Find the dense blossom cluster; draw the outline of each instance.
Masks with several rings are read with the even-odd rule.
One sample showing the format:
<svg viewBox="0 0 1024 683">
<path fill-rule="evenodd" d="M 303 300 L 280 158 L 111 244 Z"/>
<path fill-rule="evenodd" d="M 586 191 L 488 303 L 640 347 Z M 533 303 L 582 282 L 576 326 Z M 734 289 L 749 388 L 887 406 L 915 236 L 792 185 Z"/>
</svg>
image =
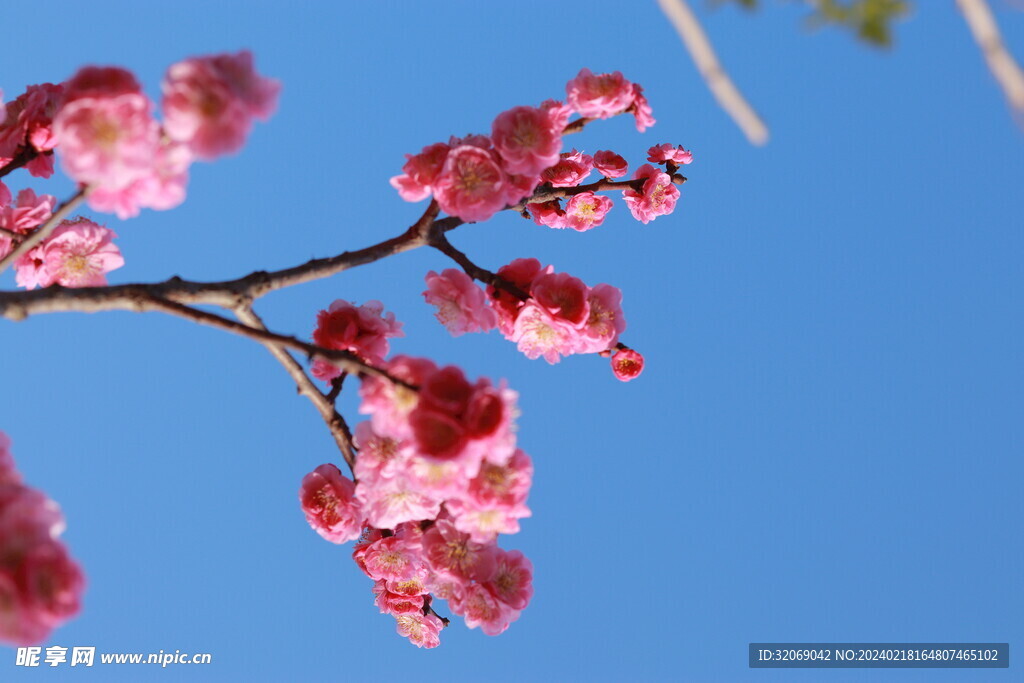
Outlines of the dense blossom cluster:
<svg viewBox="0 0 1024 683">
<path fill-rule="evenodd" d="M 51 630 L 77 614 L 84 585 L 83 575 L 59 538 L 64 529 L 64 520 L 58 506 L 43 493 L 24 484 L 11 456 L 9 438 L 0 431 L 0 641 L 17 645 L 36 643 L 46 638 Z"/>
<path fill-rule="evenodd" d="M 516 412 L 516 392 L 483 378 L 471 383 L 457 366 L 439 367 L 429 360 L 398 355 L 381 366 L 409 387 L 378 376 L 363 379 L 361 412 L 371 417 L 356 427 L 355 440 L 359 452 L 354 467 L 355 482 L 345 477 L 335 465 L 322 465 L 304 478 L 299 497 L 308 522 L 325 539 L 338 543 L 360 538 L 353 555 L 360 568 L 373 580 L 377 608 L 396 618 L 398 631 L 420 647 L 436 647 L 442 623 L 430 607 L 434 598 L 446 599 L 453 612 L 491 636 L 503 632 L 526 606 L 531 594 L 532 566 L 520 553 L 503 551 L 496 544 L 497 535 L 519 532 L 519 520 L 531 514 L 526 504 L 533 473 L 530 457 L 516 447 L 513 423 Z"/>
</svg>

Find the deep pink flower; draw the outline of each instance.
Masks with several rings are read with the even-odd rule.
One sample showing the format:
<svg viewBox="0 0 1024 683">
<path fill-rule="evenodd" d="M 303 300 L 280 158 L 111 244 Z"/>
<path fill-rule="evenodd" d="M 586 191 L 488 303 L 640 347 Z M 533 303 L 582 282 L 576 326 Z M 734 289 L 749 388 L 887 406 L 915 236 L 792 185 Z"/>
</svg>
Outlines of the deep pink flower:
<svg viewBox="0 0 1024 683">
<path fill-rule="evenodd" d="M 561 154 L 558 162 L 544 171 L 541 175 L 542 180 L 549 183 L 555 187 L 572 187 L 581 184 L 593 169 L 593 158 L 574 149 L 570 152 Z"/>
<path fill-rule="evenodd" d="M 419 546 L 405 539 L 394 535 L 384 537 L 370 544 L 363 553 L 362 559 L 367 575 L 376 580 L 382 579 L 388 581 L 402 581 L 410 579 L 424 571 L 424 560 Z"/>
<path fill-rule="evenodd" d="M 435 197 L 442 210 L 449 214 L 470 222 L 486 220 L 504 207 L 506 194 L 505 175 L 491 152 L 476 146 L 465 144 L 452 149 L 445 161 L 444 167 L 433 188 Z"/>
<path fill-rule="evenodd" d="M 449 145 L 442 143 L 436 143 L 425 147 L 418 155 L 406 155 L 407 161 L 402 168 L 403 174 L 391 178 L 390 183 L 405 201 L 416 202 L 428 197 L 433 190 L 433 186 L 441 172 L 450 149 Z"/>
<path fill-rule="evenodd" d="M 613 151 L 605 150 L 598 150 L 593 156 L 594 168 L 603 176 L 607 178 L 618 178 L 624 176 L 628 171 L 628 164 L 624 158 Z"/>
<path fill-rule="evenodd" d="M 521 610 L 526 608 L 533 594 L 532 580 L 533 570 L 531 562 L 519 551 L 504 551 L 499 548 L 497 554 L 496 572 L 493 579 L 484 584 L 489 591 L 502 602 L 517 610 Z"/>
<path fill-rule="evenodd" d="M 641 354 L 632 349 L 625 348 L 616 351 L 611 360 L 611 364 L 614 375 L 621 381 L 629 381 L 640 375 L 644 366 L 644 360 Z"/>
<path fill-rule="evenodd" d="M 542 306 L 551 314 L 575 326 L 580 326 L 586 321 L 589 314 L 589 305 L 587 297 L 588 288 L 582 281 L 566 273 L 552 273 L 539 275 L 534 281 L 531 288 L 531 293 L 534 301 Z"/>
<path fill-rule="evenodd" d="M 84 587 L 84 578 L 79 567 L 69 556 L 63 544 L 55 540 L 48 540 L 34 546 L 20 561 L 16 577 L 27 610 L 39 621 L 48 626 L 53 627 L 75 616 L 80 611 L 80 596 Z"/>
<path fill-rule="evenodd" d="M 580 232 L 586 231 L 602 224 L 605 217 L 612 207 L 613 203 L 609 197 L 591 192 L 585 192 L 573 196 L 567 203 L 565 210 L 565 226 Z"/>
<path fill-rule="evenodd" d="M 313 340 L 318 346 L 335 350 L 348 350 L 373 363 L 380 363 L 389 351 L 388 339 L 403 336 L 401 323 L 396 321 L 393 313 L 383 314 L 383 304 L 378 301 L 369 301 L 360 306 L 340 299 L 334 301 L 327 310 L 321 310 L 317 317 L 317 326 L 313 333 Z M 341 370 L 326 362 L 314 363 L 313 374 L 318 378 L 329 381 L 341 375 Z"/>
<path fill-rule="evenodd" d="M 396 624 L 398 634 L 409 639 L 410 642 L 421 648 L 436 648 L 440 643 L 439 635 L 444 626 L 440 619 L 431 613 L 426 615 L 422 614 L 403 614 L 396 617 Z"/>
<path fill-rule="evenodd" d="M 638 84 L 633 84 L 633 105 L 632 110 L 635 118 L 635 122 L 637 130 L 642 133 L 648 128 L 654 125 L 656 122 L 652 115 L 652 109 L 649 104 L 647 99 L 643 94 L 643 88 Z"/>
<path fill-rule="evenodd" d="M 543 273 L 550 273 L 554 271 L 551 266 L 543 267 L 536 258 L 520 258 L 499 269 L 496 274 L 528 294 L 535 279 Z M 515 319 L 526 302 L 503 289 L 498 288 L 488 284 L 487 293 L 499 317 L 498 322 L 500 331 L 507 337 L 511 335 Z"/>
<path fill-rule="evenodd" d="M 533 220 L 536 224 L 558 229 L 567 227 L 565 210 L 563 210 L 559 198 L 551 201 L 536 203 L 530 203 L 526 206 Z"/>
<path fill-rule="evenodd" d="M 544 101 L 539 107 L 547 112 L 552 122 L 552 126 L 561 132 L 565 127 L 573 112 L 572 106 L 553 99 L 549 99 Z"/>
<path fill-rule="evenodd" d="M 31 160 L 25 167 L 31 175 L 46 178 L 52 175 L 53 165 L 52 156 L 44 153 L 51 151 L 57 143 L 52 130 L 52 124 L 63 90 L 62 86 L 48 83 L 28 86 L 26 92 L 4 106 L 0 106 L 0 165 L 4 165 L 28 147 L 41 154 Z"/>
<path fill-rule="evenodd" d="M 341 474 L 340 470 L 333 464 L 323 464 L 303 478 L 299 494 L 300 502 L 308 523 L 321 536 L 327 540 L 339 544 L 358 538 L 362 532 L 364 515 L 355 498 L 355 486 L 351 480 Z"/>
<path fill-rule="evenodd" d="M 600 353 L 613 347 L 627 326 L 621 306 L 622 294 L 618 288 L 603 283 L 595 286 L 588 291 L 589 313 L 587 321 L 581 332 L 580 343 L 577 353 Z"/>
<path fill-rule="evenodd" d="M 378 579 L 375 583 L 373 590 L 375 597 L 374 603 L 382 613 L 396 616 L 404 614 L 422 614 L 425 599 L 423 595 L 415 595 L 409 596 L 390 592 L 386 586 L 387 582 Z"/>
<path fill-rule="evenodd" d="M 550 110 L 525 106 L 517 106 L 498 115 L 493 123 L 491 137 L 494 147 L 503 160 L 504 167 L 507 173 L 534 176 L 558 161 L 562 145 L 562 130 L 564 126 L 558 112 L 553 117 Z"/>
<path fill-rule="evenodd" d="M 567 101 L 581 116 L 589 118 L 608 118 L 624 111 L 632 104 L 634 97 L 632 85 L 620 72 L 593 74 L 589 69 L 585 68 L 566 85 Z"/>
<path fill-rule="evenodd" d="M 497 326 L 497 314 L 488 305 L 484 290 L 477 286 L 462 270 L 446 269 L 439 275 L 431 270 L 426 277 L 427 289 L 423 294 L 428 303 L 437 307 L 436 317 L 454 337 L 468 332 L 489 331 Z"/>
<path fill-rule="evenodd" d="M 111 98 L 130 93 L 142 93 L 142 88 L 138 81 L 130 71 L 119 67 L 86 66 L 78 70 L 69 80 L 64 83 L 63 104 L 67 104 L 75 100 L 83 98 Z"/>
<path fill-rule="evenodd" d="M 267 120 L 275 110 L 281 85 L 278 81 L 261 76 L 254 69 L 252 55 L 247 50 L 232 54 L 223 54 L 186 59 L 169 67 L 162 84 L 163 94 L 164 128 L 171 138 L 188 146 L 198 158 L 208 160 L 238 151 L 243 145 L 252 127 L 253 119 Z"/>
<path fill-rule="evenodd" d="M 656 163 L 660 163 L 671 162 L 677 165 L 681 165 L 690 164 L 693 160 L 693 153 L 680 146 L 675 147 L 668 143 L 663 143 L 651 147 L 648 151 L 648 161 Z"/>
<path fill-rule="evenodd" d="M 623 196 L 634 218 L 646 224 L 658 216 L 671 214 L 680 195 L 680 190 L 673 184 L 669 175 L 649 164 L 645 164 L 636 170 L 635 179 L 646 178 L 640 193 L 630 189 L 623 190 Z"/>
</svg>

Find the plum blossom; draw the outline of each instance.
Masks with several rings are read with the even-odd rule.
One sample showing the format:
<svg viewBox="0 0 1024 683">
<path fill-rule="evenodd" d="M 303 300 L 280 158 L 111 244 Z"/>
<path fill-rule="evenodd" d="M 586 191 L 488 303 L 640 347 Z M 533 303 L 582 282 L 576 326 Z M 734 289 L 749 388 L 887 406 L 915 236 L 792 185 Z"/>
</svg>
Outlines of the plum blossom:
<svg viewBox="0 0 1024 683">
<path fill-rule="evenodd" d="M 439 633 L 445 626 L 438 617 L 432 614 L 425 614 L 403 614 L 396 617 L 397 631 L 399 635 L 408 638 L 410 642 L 421 648 L 434 648 L 440 644 Z"/>
<path fill-rule="evenodd" d="M 450 520 L 444 519 L 438 521 L 423 534 L 423 552 L 432 570 L 436 573 L 464 580 L 487 581 L 493 577 L 496 567 L 496 546 L 492 543 L 478 543 L 471 540 L 469 534 L 458 531 Z"/>
<path fill-rule="evenodd" d="M 549 183 L 554 187 L 571 187 L 579 185 L 591 172 L 593 168 L 593 158 L 574 149 L 570 152 L 561 154 L 557 163 L 546 169 L 541 175 L 542 180 Z"/>
<path fill-rule="evenodd" d="M 364 515 L 355 497 L 355 486 L 351 480 L 343 476 L 337 466 L 324 463 L 303 478 L 299 494 L 300 502 L 308 523 L 318 534 L 327 540 L 339 544 L 358 538 L 362 532 Z"/>
<path fill-rule="evenodd" d="M 432 194 L 433 186 L 440 174 L 451 147 L 444 143 L 436 143 L 425 147 L 416 155 L 406 155 L 407 161 L 402 168 L 403 174 L 391 178 L 390 184 L 398 190 L 399 194 L 404 201 L 415 202 L 424 199 Z"/>
<path fill-rule="evenodd" d="M 526 208 L 528 209 L 532 219 L 536 224 L 553 228 L 560 229 L 567 227 L 565 210 L 563 210 L 559 198 L 546 202 L 528 203 Z"/>
<path fill-rule="evenodd" d="M 663 143 L 649 148 L 647 160 L 656 163 L 662 163 L 671 162 L 677 165 L 683 165 L 692 163 L 693 159 L 692 153 L 681 146 L 675 147 L 668 143 Z"/>
<path fill-rule="evenodd" d="M 633 84 L 624 78 L 621 72 L 595 74 L 585 67 L 566 85 L 567 101 L 581 116 L 589 118 L 608 118 L 625 111 L 634 101 Z"/>
<path fill-rule="evenodd" d="M 119 249 L 112 240 L 118 236 L 112 231 L 85 218 L 80 217 L 74 220 L 63 220 L 47 239 L 15 261 L 16 277 L 18 284 L 29 289 L 57 284 L 67 287 L 101 286 L 107 284 L 106 273 L 123 266 L 124 260 Z"/>
<path fill-rule="evenodd" d="M 63 92 L 62 86 L 49 83 L 28 86 L 25 93 L 0 108 L 0 166 L 5 165 L 21 154 L 28 154 L 32 157 L 25 166 L 32 176 L 49 178 L 53 171 L 53 160 L 50 154 L 56 144 L 52 128 L 53 119 Z"/>
<path fill-rule="evenodd" d="M 427 289 L 423 294 L 428 303 L 437 307 L 436 317 L 454 337 L 469 332 L 487 332 L 497 326 L 497 314 L 488 306 L 486 294 L 463 271 L 454 269 L 445 269 L 440 275 L 433 271 L 428 272 L 426 277 Z"/>
<path fill-rule="evenodd" d="M 494 636 L 499 635 L 507 629 L 511 622 L 516 620 L 521 612 L 513 609 L 503 602 L 497 599 L 483 584 L 476 583 L 467 586 L 462 594 L 456 599 L 448 601 L 454 613 L 463 616 L 469 629 L 479 626 L 486 635 Z"/>
<path fill-rule="evenodd" d="M 496 150 L 502 159 L 505 171 L 510 174 L 537 176 L 541 171 L 557 162 L 562 146 L 562 129 L 565 125 L 561 120 L 560 112 L 556 107 L 554 117 L 550 110 L 525 106 L 517 106 L 498 115 L 493 123 L 491 139 Z"/>
<path fill-rule="evenodd" d="M 456 216 L 468 222 L 474 222 L 488 219 L 505 206 L 507 189 L 505 174 L 492 152 L 471 144 L 463 144 L 452 149 L 445 160 L 442 170 L 433 187 L 434 196 L 442 210 L 451 215 Z"/>
<path fill-rule="evenodd" d="M 321 310 L 317 317 L 317 326 L 313 333 L 313 340 L 319 346 L 330 349 L 350 351 L 372 363 L 379 363 L 389 351 L 388 339 L 403 336 L 401 323 L 396 321 L 393 313 L 384 314 L 382 302 L 369 301 L 360 306 L 340 299 L 334 301 L 327 310 Z M 319 379 L 330 381 L 342 374 L 341 370 L 329 362 L 319 360 L 313 363 L 312 373 Z"/>
<path fill-rule="evenodd" d="M 670 176 L 649 164 L 645 164 L 635 171 L 634 179 L 646 179 L 640 192 L 629 189 L 623 190 L 623 196 L 634 218 L 646 224 L 658 216 L 671 214 L 680 195 L 679 189 L 674 185 Z"/>
<path fill-rule="evenodd" d="M 628 164 L 624 158 L 613 151 L 605 150 L 598 150 L 593 156 L 594 168 L 603 176 L 610 179 L 622 177 L 628 172 Z"/>
<path fill-rule="evenodd" d="M 56 206 L 56 198 L 50 195 L 37 195 L 30 187 L 20 191 L 14 204 L 6 205 L 11 201 L 8 193 L 6 203 L 0 195 L 0 226 L 14 232 L 26 234 L 49 219 Z"/>
<path fill-rule="evenodd" d="M 591 192 L 585 192 L 573 196 L 568 201 L 565 210 L 565 226 L 580 232 L 586 231 L 602 224 L 613 203 L 609 197 Z"/>
<path fill-rule="evenodd" d="M 616 351 L 612 356 L 611 363 L 613 372 L 617 379 L 624 381 L 629 381 L 640 375 L 644 366 L 644 360 L 642 355 L 634 350 L 629 348 L 623 348 Z"/>
<path fill-rule="evenodd" d="M 239 151 L 251 131 L 254 119 L 267 120 L 275 110 L 281 85 L 278 81 L 261 76 L 254 69 L 252 54 L 244 50 L 234 54 L 221 54 L 187 59 L 173 65 L 168 69 L 162 84 L 163 95 L 164 127 L 171 139 L 184 144 L 200 159 L 209 160 Z"/>
<path fill-rule="evenodd" d="M 643 94 L 643 88 L 638 84 L 633 83 L 633 93 L 634 97 L 632 109 L 635 119 L 635 124 L 638 131 L 642 133 L 648 128 L 654 125 L 656 121 L 653 117 L 651 108 L 646 97 Z"/>
<path fill-rule="evenodd" d="M 498 549 L 497 553 L 496 570 L 492 579 L 484 584 L 491 593 L 499 600 L 514 609 L 521 610 L 526 608 L 533 594 L 532 580 L 533 568 L 529 560 L 519 551 L 505 551 Z"/>
</svg>

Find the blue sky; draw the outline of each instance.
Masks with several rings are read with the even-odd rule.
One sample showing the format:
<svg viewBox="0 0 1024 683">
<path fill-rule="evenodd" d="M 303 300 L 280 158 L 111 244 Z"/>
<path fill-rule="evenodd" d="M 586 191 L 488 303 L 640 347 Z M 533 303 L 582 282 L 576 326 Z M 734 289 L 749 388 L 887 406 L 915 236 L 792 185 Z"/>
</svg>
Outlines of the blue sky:
<svg viewBox="0 0 1024 683">
<path fill-rule="evenodd" d="M 89 575 L 83 615 L 54 633 L 49 645 L 93 645 L 106 652 L 209 651 L 213 665 L 163 670 L 124 666 L 50 671 L 15 669 L 13 650 L 0 651 L 0 677 L 64 676 L 77 680 L 254 680 L 418 678 L 454 680 L 983 681 L 1019 679 L 1011 671 L 751 671 L 745 656 L 748 642 L 1022 642 L 1021 456 L 1024 365 L 1021 356 L 1024 142 L 952 3 L 928 3 L 898 29 L 896 50 L 875 52 L 837 31 L 804 32 L 796 8 L 773 3 L 752 17 L 730 8 L 702 15 L 727 67 L 772 128 L 768 147 L 751 148 L 715 104 L 655 3 L 588 2 L 306 3 L 157 3 L 57 3 L 44 22 L 26 2 L 7 6 L 0 87 L 11 98 L 28 83 L 63 80 L 84 64 L 120 64 L 134 70 L 154 95 L 165 66 L 186 56 L 250 47 L 261 71 L 284 82 L 279 112 L 236 157 L 194 168 L 187 204 L 122 224 L 108 215 L 128 262 L 111 280 L 222 279 L 370 244 L 403 231 L 422 209 L 400 201 L 388 183 L 408 153 L 453 134 L 487 131 L 498 111 L 558 96 L 578 69 L 619 70 L 646 88 L 659 124 L 641 136 L 626 119 L 595 125 L 569 143 L 589 151 L 611 147 L 636 165 L 656 142 L 682 143 L 696 153 L 676 213 L 643 227 L 620 204 L 602 227 L 584 234 L 548 230 L 509 215 L 453 232 L 450 239 L 486 268 L 531 255 L 594 284 L 606 281 L 624 290 L 628 343 L 647 355 L 647 372 L 629 385 L 614 381 L 603 359 L 575 356 L 556 366 L 526 359 L 497 334 L 449 338 L 420 297 L 425 272 L 450 266 L 439 253 L 417 251 L 265 298 L 258 309 L 275 330 L 303 335 L 333 298 L 382 300 L 406 325 L 393 350 L 460 364 L 473 376 L 505 377 L 521 394 L 520 444 L 534 457 L 533 517 L 502 545 L 524 551 L 536 565 L 535 599 L 519 621 L 497 639 L 454 623 L 436 651 L 419 651 L 393 634 L 393 622 L 374 609 L 369 585 L 342 549 L 324 542 L 305 525 L 295 496 L 303 473 L 338 457 L 327 431 L 264 349 L 248 341 L 154 314 L 51 315 L 0 325 L 1 425 L 28 480 L 59 501 L 68 519 L 67 541 Z M 1024 13 L 1002 10 L 1007 44 L 1024 59 Z M 33 187 L 63 196 L 71 186 L 56 180 Z M 340 402 L 354 420 L 354 400 Z"/>
</svg>

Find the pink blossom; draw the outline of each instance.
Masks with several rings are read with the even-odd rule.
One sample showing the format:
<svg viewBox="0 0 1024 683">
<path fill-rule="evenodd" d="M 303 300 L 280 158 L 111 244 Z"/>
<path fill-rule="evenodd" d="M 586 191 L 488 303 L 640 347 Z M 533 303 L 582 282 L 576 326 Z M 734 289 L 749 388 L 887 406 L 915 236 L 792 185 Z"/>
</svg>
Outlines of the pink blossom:
<svg viewBox="0 0 1024 683">
<path fill-rule="evenodd" d="M 492 541 L 500 534 L 514 534 L 520 531 L 519 519 L 532 515 L 528 507 L 522 504 L 509 505 L 491 504 L 481 504 L 469 499 L 456 498 L 445 503 L 452 516 L 453 523 L 458 530 L 468 534 L 471 540 L 480 543 Z"/>
<path fill-rule="evenodd" d="M 589 175 L 593 168 L 593 158 L 574 149 L 570 152 L 561 154 L 558 162 L 545 170 L 541 175 L 542 180 L 556 187 L 571 187 L 579 185 Z"/>
<path fill-rule="evenodd" d="M 397 439 L 412 439 L 412 432 L 409 422 L 409 414 L 419 403 L 419 394 L 411 389 L 379 377 L 367 377 L 363 381 L 359 390 L 362 402 L 358 412 L 371 415 L 373 429 L 377 434 Z M 430 359 L 417 358 L 399 355 L 383 366 L 391 375 L 417 386 L 422 384 L 425 379 L 438 368 Z"/>
<path fill-rule="evenodd" d="M 319 346 L 329 349 L 350 351 L 372 363 L 380 363 L 389 351 L 388 339 L 403 336 L 401 323 L 396 321 L 393 313 L 383 314 L 383 304 L 378 301 L 369 301 L 360 306 L 340 299 L 334 301 L 327 310 L 321 310 L 317 317 L 317 326 L 313 333 L 313 341 Z M 313 374 L 318 378 L 329 381 L 341 375 L 341 370 L 326 362 L 314 363 Z"/>
<path fill-rule="evenodd" d="M 536 188 L 541 183 L 540 174 L 524 175 L 506 174 L 505 192 L 505 203 L 510 206 L 518 204 L 523 200 L 532 196 Z"/>
<path fill-rule="evenodd" d="M 402 441 L 375 433 L 370 422 L 364 421 L 356 426 L 354 432 L 354 443 L 360 454 L 356 460 L 354 474 L 357 480 L 391 479 L 405 472 L 408 467 L 408 457 L 402 450 Z"/>
<path fill-rule="evenodd" d="M 35 151 L 37 155 L 27 163 L 26 168 L 32 176 L 48 178 L 53 172 L 52 156 L 48 154 L 57 143 L 52 131 L 53 118 L 62 94 L 63 86 L 47 83 L 28 86 L 26 92 L 4 107 L 0 107 L 0 167 L 28 148 Z"/>
<path fill-rule="evenodd" d="M 668 143 L 663 143 L 651 147 L 648 151 L 648 161 L 658 163 L 662 163 L 671 162 L 677 165 L 681 165 L 690 164 L 693 160 L 693 153 L 680 146 L 675 147 Z"/>
<path fill-rule="evenodd" d="M 483 585 L 499 600 L 514 609 L 521 610 L 526 608 L 533 594 L 532 580 L 533 570 L 531 562 L 519 551 L 504 551 L 499 548 L 497 552 L 496 572 L 492 579 Z"/>
<path fill-rule="evenodd" d="M 561 357 L 573 354 L 577 344 L 578 331 L 572 323 L 551 314 L 547 309 L 533 301 L 529 301 L 523 307 L 516 318 L 510 339 L 517 344 L 517 348 L 529 358 L 534 359 L 542 356 L 550 364 L 558 363 Z"/>
<path fill-rule="evenodd" d="M 125 265 L 119 248 L 111 241 L 118 236 L 114 232 L 87 219 L 80 217 L 72 221 L 63 221 L 43 243 L 28 252 L 15 262 L 18 283 L 29 289 L 48 286 L 55 283 L 67 287 L 101 286 L 106 284 L 106 273 Z"/>
<path fill-rule="evenodd" d="M 11 443 L 9 438 L 4 432 L 0 431 L 0 487 L 11 484 L 21 484 L 21 477 L 17 470 L 10 448 Z"/>
<path fill-rule="evenodd" d="M 618 288 L 603 283 L 595 286 L 588 291 L 589 313 L 587 321 L 581 332 L 578 353 L 600 353 L 613 347 L 627 326 L 621 306 L 622 294 Z"/>
<path fill-rule="evenodd" d="M 452 149 L 445 161 L 444 167 L 433 188 L 435 197 L 442 210 L 449 214 L 470 222 L 486 220 L 504 207 L 506 191 L 505 176 L 491 152 L 476 146 L 465 144 Z"/>
<path fill-rule="evenodd" d="M 541 109 L 545 110 L 549 116 L 553 127 L 560 132 L 564 130 L 573 111 L 572 106 L 553 99 L 549 99 L 544 101 L 541 105 Z"/>
<path fill-rule="evenodd" d="M 91 65 L 79 69 L 68 81 L 64 83 L 63 104 L 67 104 L 75 100 L 83 98 L 111 98 L 130 93 L 142 93 L 142 88 L 138 81 L 131 72 L 120 67 L 104 67 Z"/>
<path fill-rule="evenodd" d="M 601 175 L 607 178 L 618 178 L 624 176 L 628 171 L 628 164 L 624 158 L 613 151 L 603 150 L 599 150 L 593 156 L 594 167 Z"/>
<path fill-rule="evenodd" d="M 423 534 L 423 551 L 431 569 L 436 573 L 467 580 L 486 581 L 493 577 L 496 567 L 496 546 L 492 543 L 483 544 L 472 541 L 468 534 L 458 531 L 449 519 L 440 519 Z"/>
<path fill-rule="evenodd" d="M 144 173 L 123 188 L 114 189 L 101 187 L 93 191 L 89 198 L 90 206 L 99 211 L 114 213 L 122 220 L 138 214 L 141 208 L 150 208 L 158 210 L 168 210 L 181 204 L 185 199 L 189 167 L 192 161 L 192 154 L 188 147 L 168 139 L 160 142 L 155 151 L 152 166 Z"/>
<path fill-rule="evenodd" d="M 390 592 L 386 586 L 386 582 L 378 579 L 375 583 L 373 590 L 375 597 L 374 603 L 382 613 L 396 616 L 404 614 L 422 614 L 425 599 L 423 595 L 414 595 L 410 596 Z"/>
<path fill-rule="evenodd" d="M 378 528 L 393 528 L 402 523 L 434 519 L 439 515 L 442 499 L 423 491 L 416 482 L 403 474 L 397 474 L 389 478 L 360 478 L 356 486 L 356 498 L 360 503 L 368 524 Z M 360 452 L 357 462 L 362 459 L 364 453 Z"/>
<path fill-rule="evenodd" d="M 642 355 L 634 350 L 629 348 L 624 348 L 616 351 L 611 360 L 612 370 L 617 379 L 624 381 L 629 381 L 640 375 L 643 370 L 644 364 L 644 360 Z"/>
<path fill-rule="evenodd" d="M 367 547 L 362 558 L 367 575 L 376 580 L 382 579 L 386 581 L 402 581 L 407 580 L 425 571 L 421 550 L 418 545 L 397 536 L 384 536 Z"/>
<path fill-rule="evenodd" d="M 533 220 L 536 224 L 558 229 L 567 227 L 565 210 L 563 210 L 559 198 L 551 201 L 536 203 L 530 203 L 526 205 Z"/>
<path fill-rule="evenodd" d="M 0 227 L 19 233 L 26 234 L 49 219 L 56 206 L 56 198 L 45 194 L 37 196 L 32 189 L 26 188 L 19 192 L 15 204 L 8 206 L 4 206 L 5 202 L 0 201 Z"/>
<path fill-rule="evenodd" d="M 670 176 L 649 164 L 645 164 L 636 171 L 634 178 L 638 179 L 645 178 L 641 193 L 630 189 L 623 190 L 623 196 L 634 218 L 646 224 L 658 216 L 671 214 L 680 195 L 679 189 L 673 184 Z"/>
<path fill-rule="evenodd" d="M 396 617 L 397 631 L 399 635 L 408 638 L 410 642 L 421 648 L 436 648 L 440 643 L 439 635 L 444 625 L 438 617 L 432 614 L 403 614 Z"/>
<path fill-rule="evenodd" d="M 423 294 L 428 304 L 434 305 L 438 309 L 435 316 L 453 336 L 459 336 L 467 332 L 488 331 L 497 326 L 497 314 L 488 306 L 486 294 L 462 270 L 446 269 L 439 275 L 433 271 L 428 272 L 426 279 L 428 289 Z"/>
<path fill-rule="evenodd" d="M 441 172 L 450 149 L 449 145 L 442 143 L 436 143 L 425 147 L 418 155 L 406 155 L 407 161 L 402 168 L 403 174 L 393 177 L 390 181 L 391 185 L 397 189 L 402 199 L 411 202 L 419 201 L 429 196 L 433 190 L 433 186 Z"/>
<path fill-rule="evenodd" d="M 591 192 L 585 192 L 573 196 L 567 203 L 565 210 L 565 220 L 566 226 L 580 232 L 586 231 L 602 224 L 605 217 L 612 207 L 613 202 L 609 197 Z"/>
<path fill-rule="evenodd" d="M 340 470 L 333 464 L 323 464 L 303 478 L 299 494 L 300 501 L 308 523 L 321 536 L 327 540 L 339 544 L 358 538 L 362 532 L 364 515 L 355 498 L 355 486 L 351 480 L 341 474 Z"/>
<path fill-rule="evenodd" d="M 551 273 L 538 276 L 534 281 L 531 288 L 531 294 L 534 300 L 553 315 L 575 326 L 580 326 L 586 321 L 589 314 L 589 305 L 587 295 L 588 290 L 586 285 L 580 280 L 566 273 Z"/>
<path fill-rule="evenodd" d="M 278 81 L 261 76 L 254 69 L 252 55 L 247 50 L 232 54 L 222 54 L 187 59 L 169 67 L 162 84 L 163 94 L 164 128 L 171 138 L 188 146 L 199 159 L 209 160 L 238 151 L 243 145 L 252 127 L 253 119 L 267 120 L 275 110 L 281 85 Z"/>
<path fill-rule="evenodd" d="M 464 617 L 468 628 L 475 628 L 479 626 L 486 635 L 495 636 L 501 634 L 507 629 L 511 622 L 516 620 L 520 614 L 520 610 L 514 610 L 505 603 L 497 599 L 484 585 L 478 583 L 467 586 L 463 594 L 457 599 L 448 601 L 454 613 Z"/>
<path fill-rule="evenodd" d="M 560 125 L 561 117 L 557 108 L 553 117 L 550 110 L 523 106 L 517 106 L 498 115 L 493 123 L 491 137 L 494 147 L 503 160 L 504 167 L 507 173 L 534 176 L 558 161 L 562 145 L 562 130 L 564 123 Z"/>
<path fill-rule="evenodd" d="M 53 627 L 75 616 L 80 610 L 80 596 L 84 587 L 84 578 L 78 566 L 69 556 L 63 544 L 55 540 L 48 540 L 33 547 L 22 559 L 18 567 L 16 578 L 25 606 L 35 619 L 49 627 Z"/>
<path fill-rule="evenodd" d="M 151 172 L 157 150 L 159 129 L 153 115 L 150 101 L 142 93 L 129 92 L 111 97 L 81 97 L 62 106 L 54 120 L 54 132 L 59 142 L 62 165 L 66 173 L 75 181 L 96 186 L 107 191 L 122 190 Z"/>
<path fill-rule="evenodd" d="M 496 274 L 503 279 L 525 292 L 529 292 L 535 279 L 543 273 L 553 273 L 552 266 L 542 267 L 538 260 L 534 258 L 520 258 L 499 269 Z M 498 315 L 499 330 L 507 337 L 511 335 L 515 319 L 525 302 L 511 293 L 488 284 L 487 293 Z"/>
<path fill-rule="evenodd" d="M 635 122 L 637 130 L 642 133 L 648 128 L 654 125 L 656 122 L 652 115 L 652 109 L 649 104 L 647 99 L 643 94 L 643 88 L 638 84 L 633 84 L 633 97 L 634 95 L 632 110 L 635 118 Z"/>
<path fill-rule="evenodd" d="M 589 118 L 608 118 L 624 111 L 631 105 L 634 99 L 632 85 L 618 70 L 612 73 L 594 74 L 586 67 L 566 85 L 567 101 L 581 116 Z"/>
</svg>

